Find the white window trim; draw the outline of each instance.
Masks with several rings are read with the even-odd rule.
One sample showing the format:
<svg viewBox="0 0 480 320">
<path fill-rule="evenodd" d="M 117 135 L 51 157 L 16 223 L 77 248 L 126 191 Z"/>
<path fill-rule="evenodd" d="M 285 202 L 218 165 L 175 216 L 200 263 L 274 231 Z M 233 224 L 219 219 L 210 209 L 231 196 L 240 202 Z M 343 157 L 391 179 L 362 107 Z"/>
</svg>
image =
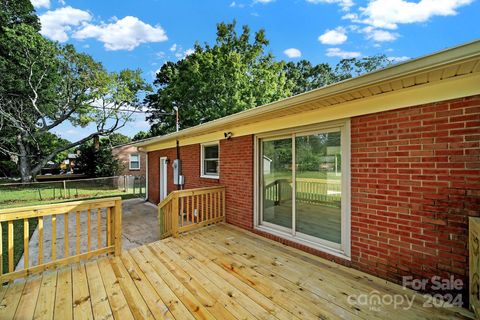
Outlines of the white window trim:
<svg viewBox="0 0 480 320">
<path fill-rule="evenodd" d="M 140 170 L 141 168 L 141 157 L 140 153 L 132 153 L 130 154 L 129 155 L 129 170 Z M 137 155 L 138 157 L 138 168 L 133 168 L 131 167 L 132 159 L 132 155 Z"/>
<path fill-rule="evenodd" d="M 159 195 L 160 201 L 161 201 L 168 196 L 168 166 L 167 162 L 168 158 L 166 157 L 160 157 L 159 162 Z M 164 167 L 163 170 L 161 166 L 162 162 L 162 159 L 164 162 Z M 163 197 L 162 196 L 162 187 L 164 192 Z M 164 171 L 164 176 L 162 176 L 162 171 Z"/>
<path fill-rule="evenodd" d="M 351 261 L 351 160 L 351 138 L 350 119 L 343 119 L 341 120 L 295 128 L 259 134 L 255 136 L 254 143 L 254 228 L 291 241 L 297 243 L 308 246 L 314 249 Z M 260 184 L 260 144 L 258 140 L 268 138 L 275 138 L 295 133 L 301 134 L 319 130 L 328 130 L 331 128 L 340 128 L 342 133 L 342 172 L 346 173 L 342 181 L 342 192 L 345 196 L 342 197 L 342 231 L 342 239 L 341 248 L 337 249 L 328 245 L 328 241 L 319 239 L 319 241 L 313 240 L 313 237 L 297 236 L 289 230 L 282 230 L 282 228 L 261 221 Z"/>
<path fill-rule="evenodd" d="M 220 173 L 220 172 L 216 175 L 208 175 L 204 174 L 204 147 L 216 145 L 218 146 L 218 161 L 220 165 L 220 145 L 219 141 L 211 141 L 213 142 L 202 143 L 200 146 L 200 173 L 200 177 L 202 178 L 215 179 L 219 179 Z M 220 171 L 220 168 L 217 170 Z"/>
</svg>

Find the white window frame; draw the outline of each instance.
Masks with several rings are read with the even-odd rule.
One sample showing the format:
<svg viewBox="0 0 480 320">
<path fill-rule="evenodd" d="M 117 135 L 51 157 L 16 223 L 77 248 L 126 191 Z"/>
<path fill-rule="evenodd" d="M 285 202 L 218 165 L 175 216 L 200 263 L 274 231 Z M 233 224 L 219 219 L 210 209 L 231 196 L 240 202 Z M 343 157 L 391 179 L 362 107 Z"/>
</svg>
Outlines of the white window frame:
<svg viewBox="0 0 480 320">
<path fill-rule="evenodd" d="M 277 236 L 318 250 L 347 260 L 351 260 L 351 157 L 351 141 L 350 118 L 341 120 L 306 126 L 259 134 L 255 136 L 254 143 L 254 228 Z M 261 145 L 260 140 L 265 140 L 290 136 L 294 139 L 296 135 L 301 136 L 312 132 L 321 131 L 330 131 L 330 130 L 340 129 L 341 133 L 342 167 L 342 185 L 342 201 L 341 199 L 342 215 L 341 219 L 342 227 L 341 243 L 339 248 L 325 240 L 306 235 L 297 234 L 293 222 L 291 230 L 289 229 L 262 221 L 261 194 L 262 189 L 260 163 L 261 165 Z"/>
<path fill-rule="evenodd" d="M 140 153 L 132 153 L 130 154 L 129 155 L 129 170 L 140 170 L 141 168 L 141 157 Z M 137 155 L 138 157 L 138 168 L 132 168 L 131 164 L 132 162 L 132 155 Z"/>
<path fill-rule="evenodd" d="M 202 143 L 200 146 L 201 150 L 200 151 L 201 155 L 200 156 L 200 177 L 203 178 L 215 179 L 219 179 L 220 173 L 220 145 L 219 141 L 211 141 L 213 142 Z M 217 175 L 209 175 L 204 173 L 204 148 L 209 146 L 217 146 L 218 148 L 218 169 Z"/>
</svg>

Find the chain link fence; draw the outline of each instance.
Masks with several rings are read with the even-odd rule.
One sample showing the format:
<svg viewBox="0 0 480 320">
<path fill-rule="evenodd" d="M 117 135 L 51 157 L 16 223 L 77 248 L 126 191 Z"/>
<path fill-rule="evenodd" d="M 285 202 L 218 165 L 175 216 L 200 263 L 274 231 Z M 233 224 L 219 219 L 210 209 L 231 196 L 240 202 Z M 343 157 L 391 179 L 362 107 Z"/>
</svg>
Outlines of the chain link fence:
<svg viewBox="0 0 480 320">
<path fill-rule="evenodd" d="M 0 184 L 0 208 L 40 204 L 45 203 L 53 203 L 58 201 L 116 196 L 121 196 L 124 198 L 144 198 L 146 190 L 146 180 L 144 176 L 116 176 L 110 177 L 84 179 L 26 183 L 12 183 Z"/>
</svg>

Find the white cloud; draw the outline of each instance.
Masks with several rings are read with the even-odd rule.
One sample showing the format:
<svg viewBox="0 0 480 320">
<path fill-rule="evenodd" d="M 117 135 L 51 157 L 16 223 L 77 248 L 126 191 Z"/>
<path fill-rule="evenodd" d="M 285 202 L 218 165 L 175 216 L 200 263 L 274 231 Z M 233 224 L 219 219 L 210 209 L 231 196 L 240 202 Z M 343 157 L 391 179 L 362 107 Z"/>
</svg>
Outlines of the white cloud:
<svg viewBox="0 0 480 320">
<path fill-rule="evenodd" d="M 341 17 L 341 19 L 346 20 L 356 20 L 358 19 L 358 15 L 355 13 L 347 13 Z"/>
<path fill-rule="evenodd" d="M 73 38 L 80 39 L 94 38 L 104 43 L 104 47 L 108 50 L 132 50 L 143 43 L 166 41 L 168 38 L 163 28 L 159 26 L 152 26 L 140 20 L 136 17 L 131 16 L 127 16 L 112 23 L 94 25 L 89 23 L 84 25 L 81 29 L 74 33 Z"/>
<path fill-rule="evenodd" d="M 177 45 L 175 42 L 170 48 L 169 50 L 173 52 L 177 50 Z"/>
<path fill-rule="evenodd" d="M 394 56 L 386 58 L 392 62 L 397 63 L 405 61 L 411 59 L 410 57 L 406 56 L 401 56 L 395 57 L 397 56 Z"/>
<path fill-rule="evenodd" d="M 254 3 L 260 3 L 265 4 L 270 3 L 276 1 L 274 0 L 254 0 Z"/>
<path fill-rule="evenodd" d="M 301 57 L 301 51 L 298 49 L 294 48 L 290 48 L 283 51 L 283 52 L 287 57 L 292 58 L 297 58 Z"/>
<path fill-rule="evenodd" d="M 360 8 L 362 14 L 365 18 L 363 22 L 378 28 L 395 29 L 401 24 L 424 22 L 435 16 L 445 16 L 456 15 L 459 7 L 470 4 L 474 0 L 421 0 L 418 2 L 413 2 L 402 0 L 373 0 L 368 3 L 367 7 Z"/>
<path fill-rule="evenodd" d="M 373 40 L 376 42 L 389 42 L 393 41 L 397 39 L 399 35 L 395 33 L 389 31 L 376 29 L 371 26 L 369 26 L 364 28 L 360 31 L 366 34 L 366 38 L 369 39 Z"/>
<path fill-rule="evenodd" d="M 360 52 L 350 51 L 344 51 L 339 48 L 328 48 L 326 51 L 326 55 L 329 57 L 339 57 L 343 59 L 354 58 L 358 57 L 362 54 Z"/>
<path fill-rule="evenodd" d="M 318 39 L 322 44 L 333 45 L 338 45 L 344 43 L 348 38 L 346 34 L 346 29 L 342 27 L 337 27 L 336 29 L 332 30 L 327 30 L 325 33 L 318 37 Z"/>
<path fill-rule="evenodd" d="M 189 48 L 191 49 L 188 49 L 184 52 L 185 56 L 185 57 L 190 55 L 194 53 L 195 51 L 196 50 Z"/>
<path fill-rule="evenodd" d="M 31 2 L 35 9 L 36 8 L 50 8 L 50 0 L 31 0 Z"/>
<path fill-rule="evenodd" d="M 69 39 L 68 32 L 72 30 L 72 27 L 79 26 L 80 24 L 91 20 L 91 14 L 85 11 L 68 6 L 61 8 L 55 10 L 49 11 L 39 16 L 42 27 L 41 34 L 53 40 L 61 42 L 65 42 Z"/>
<path fill-rule="evenodd" d="M 161 67 L 157 68 L 156 70 L 152 70 L 150 71 L 150 75 L 153 80 L 157 79 L 156 78 L 157 73 L 160 71 Z"/>
<path fill-rule="evenodd" d="M 328 4 L 337 4 L 345 11 L 349 11 L 352 6 L 354 6 L 354 4 L 353 0 L 306 0 L 307 2 L 315 4 L 323 3 Z"/>
<path fill-rule="evenodd" d="M 229 6 L 229 7 L 233 8 L 237 7 L 238 8 L 244 8 L 245 6 L 244 4 L 235 2 L 234 0 Z"/>
</svg>

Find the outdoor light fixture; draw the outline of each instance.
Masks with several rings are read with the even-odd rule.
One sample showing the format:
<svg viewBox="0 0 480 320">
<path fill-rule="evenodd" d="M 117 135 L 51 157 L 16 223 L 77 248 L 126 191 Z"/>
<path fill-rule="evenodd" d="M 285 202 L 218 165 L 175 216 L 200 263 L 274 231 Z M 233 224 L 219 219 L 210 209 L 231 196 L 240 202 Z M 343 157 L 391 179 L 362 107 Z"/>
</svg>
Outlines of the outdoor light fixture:
<svg viewBox="0 0 480 320">
<path fill-rule="evenodd" d="M 224 132 L 224 135 L 225 139 L 229 140 L 231 139 L 233 134 L 231 133 L 233 132 Z"/>
</svg>

